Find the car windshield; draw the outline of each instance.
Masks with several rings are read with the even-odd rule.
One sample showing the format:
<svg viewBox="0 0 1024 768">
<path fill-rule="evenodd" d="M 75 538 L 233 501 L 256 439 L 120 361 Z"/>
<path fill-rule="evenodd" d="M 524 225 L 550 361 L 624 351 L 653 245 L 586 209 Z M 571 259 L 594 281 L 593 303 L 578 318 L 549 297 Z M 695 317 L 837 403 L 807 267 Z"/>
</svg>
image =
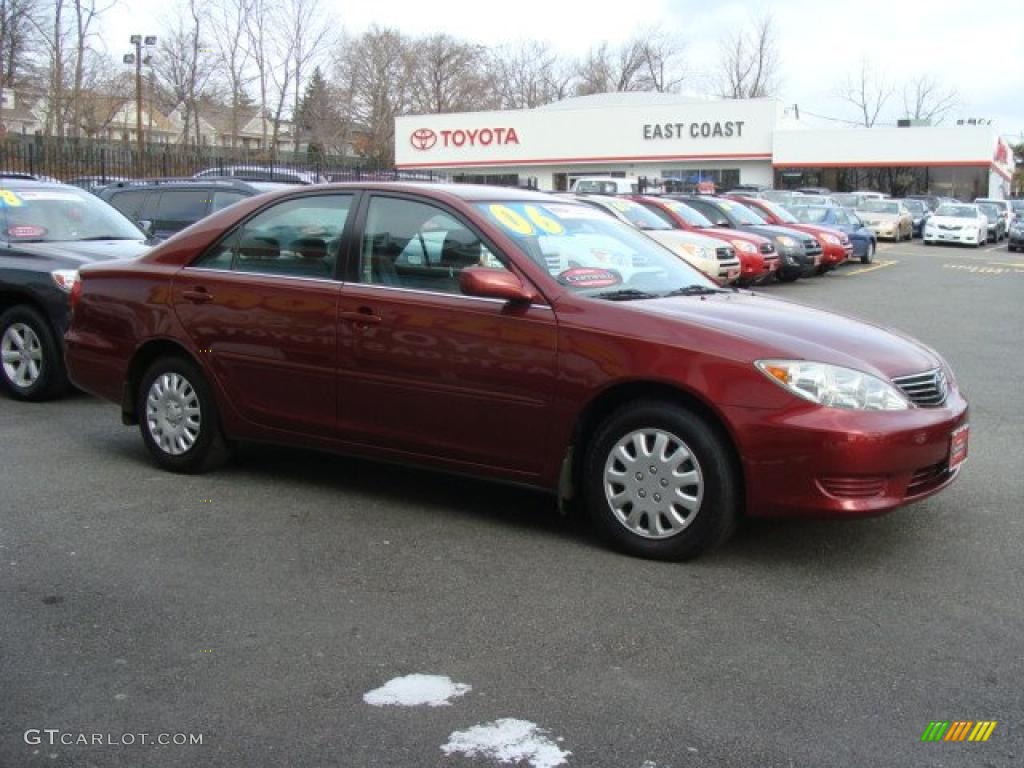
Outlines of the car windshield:
<svg viewBox="0 0 1024 768">
<path fill-rule="evenodd" d="M 664 206 L 685 221 L 688 225 L 700 228 L 709 228 L 713 227 L 713 223 L 702 214 L 689 206 L 677 201 L 664 201 Z"/>
<path fill-rule="evenodd" d="M 841 206 L 855 208 L 861 200 L 862 198 L 858 195 L 850 193 L 833 194 L 833 199 Z"/>
<path fill-rule="evenodd" d="M 479 203 L 475 206 L 492 223 L 512 238 L 526 256 L 543 267 L 554 280 L 575 292 L 602 298 L 649 298 L 696 286 L 702 290 L 716 290 L 716 284 L 658 243 L 617 219 L 589 205 L 560 202 L 519 202 Z"/>
<path fill-rule="evenodd" d="M 613 210 L 623 216 L 636 227 L 643 230 L 669 230 L 674 228 L 643 205 L 630 200 L 615 198 L 592 198 L 601 206 Z"/>
<path fill-rule="evenodd" d="M 798 219 L 788 210 L 781 205 L 768 201 L 760 201 L 762 207 L 768 210 L 776 217 L 786 223 L 797 223 Z"/>
<path fill-rule="evenodd" d="M 936 216 L 942 216 L 962 218 L 976 218 L 978 214 L 978 210 L 975 206 L 965 205 L 961 205 L 943 204 L 935 213 Z"/>
<path fill-rule="evenodd" d="M 866 212 L 875 213 L 897 214 L 899 211 L 899 203 L 877 200 L 866 200 L 859 206 L 858 210 Z"/>
<path fill-rule="evenodd" d="M 991 219 L 1001 217 L 1001 210 L 994 205 L 983 204 L 978 207 L 985 216 Z"/>
<path fill-rule="evenodd" d="M 797 221 L 801 222 L 814 224 L 823 222 L 829 217 L 829 207 L 823 206 L 796 206 L 792 208 L 792 214 Z"/>
<path fill-rule="evenodd" d="M 737 202 L 727 200 L 717 199 L 712 203 L 718 207 L 741 224 L 746 225 L 765 225 L 766 221 L 749 208 Z"/>
<path fill-rule="evenodd" d="M 91 240 L 144 240 L 145 236 L 134 224 L 113 207 L 91 194 L 73 186 L 41 186 L 37 188 L 24 187 L 0 189 L 0 211 L 2 211 L 4 236 L 9 242 L 61 242 Z"/>
<path fill-rule="evenodd" d="M 904 200 L 904 206 L 914 214 L 921 214 L 926 213 L 927 207 L 923 201 L 912 199 Z"/>
</svg>

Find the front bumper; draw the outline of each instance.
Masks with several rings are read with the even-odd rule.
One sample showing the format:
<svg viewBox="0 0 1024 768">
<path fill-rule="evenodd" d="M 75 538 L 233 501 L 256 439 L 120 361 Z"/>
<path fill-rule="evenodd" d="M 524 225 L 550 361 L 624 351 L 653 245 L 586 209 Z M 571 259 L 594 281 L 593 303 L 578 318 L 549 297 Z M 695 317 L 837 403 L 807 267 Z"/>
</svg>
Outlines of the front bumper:
<svg viewBox="0 0 1024 768">
<path fill-rule="evenodd" d="M 822 256 L 822 264 L 829 266 L 836 266 L 843 263 L 853 255 L 853 245 L 848 243 L 847 245 L 825 243 Z"/>
<path fill-rule="evenodd" d="M 753 517 L 857 517 L 878 515 L 934 494 L 949 485 L 959 473 L 960 467 L 950 470 L 948 464 L 953 430 L 967 423 L 968 405 L 956 389 L 951 389 L 947 402 L 942 408 L 919 408 L 898 412 L 869 412 L 824 408 L 800 403 L 782 414 L 772 410 L 733 406 L 724 410 L 736 436 L 746 478 L 747 514 Z"/>
<path fill-rule="evenodd" d="M 926 229 L 922 239 L 929 242 L 946 242 L 957 243 L 978 244 L 980 240 L 977 232 L 973 230 L 958 230 Z"/>
</svg>

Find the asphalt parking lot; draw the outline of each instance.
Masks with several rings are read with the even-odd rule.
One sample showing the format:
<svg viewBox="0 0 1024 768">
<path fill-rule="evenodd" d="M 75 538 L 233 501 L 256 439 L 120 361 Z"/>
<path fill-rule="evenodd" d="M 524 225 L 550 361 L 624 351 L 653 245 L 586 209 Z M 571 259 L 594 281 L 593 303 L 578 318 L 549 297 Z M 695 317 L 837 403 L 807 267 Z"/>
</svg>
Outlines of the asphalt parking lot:
<svg viewBox="0 0 1024 768">
<path fill-rule="evenodd" d="M 632 559 L 605 550 L 579 519 L 558 517 L 547 497 L 527 491 L 303 451 L 249 447 L 226 469 L 203 477 L 178 477 L 151 466 L 136 429 L 121 428 L 116 408 L 81 395 L 39 406 L 0 400 L 4 475 L 0 493 L 0 766 L 395 766 L 494 766 L 497 759 L 444 753 L 455 732 L 508 717 L 535 723 L 551 749 L 519 764 L 543 768 L 563 752 L 566 766 L 637 768 L 700 766 L 1012 766 L 1024 759 L 1024 664 L 1022 406 L 1024 256 L 998 248 L 925 247 L 918 242 L 881 246 L 874 265 L 847 265 L 826 277 L 767 287 L 766 292 L 899 328 L 935 347 L 950 361 L 972 405 L 970 458 L 958 481 L 941 495 L 884 517 L 854 522 L 747 522 L 725 548 L 689 564 L 663 564 Z M 471 687 L 445 707 L 376 707 L 362 697 L 393 678 L 414 673 L 441 675 Z M 49 744 L 45 729 L 71 734 L 201 734 L 203 744 Z M 998 721 L 987 743 L 921 743 L 922 732 L 934 721 Z"/>
</svg>

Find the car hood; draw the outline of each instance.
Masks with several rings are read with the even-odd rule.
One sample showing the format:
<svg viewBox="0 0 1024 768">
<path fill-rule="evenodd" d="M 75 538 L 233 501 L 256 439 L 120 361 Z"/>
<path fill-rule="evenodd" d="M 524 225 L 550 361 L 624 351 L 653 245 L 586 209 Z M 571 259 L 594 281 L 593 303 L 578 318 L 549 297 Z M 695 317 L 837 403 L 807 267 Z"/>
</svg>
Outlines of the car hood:
<svg viewBox="0 0 1024 768">
<path fill-rule="evenodd" d="M 645 234 L 651 237 L 660 243 L 670 248 L 686 245 L 709 248 L 713 250 L 725 246 L 722 241 L 699 233 L 673 229 L 671 230 L 643 230 Z"/>
<path fill-rule="evenodd" d="M 975 218 L 965 217 L 941 216 L 934 215 L 929 220 L 929 224 L 940 226 L 944 225 L 949 226 L 975 226 L 981 222 Z"/>
<path fill-rule="evenodd" d="M 861 220 L 866 223 L 885 223 L 894 222 L 901 218 L 899 214 L 886 213 L 882 212 L 868 212 L 858 211 L 858 215 Z"/>
<path fill-rule="evenodd" d="M 762 225 L 744 225 L 745 230 L 773 239 L 782 236 L 787 236 L 798 240 L 802 242 L 814 238 L 809 238 L 807 234 L 786 225 L 770 225 L 766 224 Z"/>
<path fill-rule="evenodd" d="M 12 248 L 23 254 L 40 257 L 73 266 L 99 261 L 119 259 L 128 259 L 139 256 L 149 250 L 149 246 L 142 240 L 103 240 L 101 241 L 70 241 L 39 243 L 11 243 Z"/>
<path fill-rule="evenodd" d="M 685 324 L 697 331 L 715 331 L 735 339 L 748 341 L 749 362 L 758 359 L 798 359 L 829 363 L 888 377 L 917 373 L 941 366 L 941 358 L 926 346 L 903 334 L 845 316 L 781 300 L 743 292 L 732 292 L 699 297 L 679 297 L 631 302 L 623 306 Z"/>
<path fill-rule="evenodd" d="M 787 223 L 784 225 L 788 228 L 795 229 L 820 239 L 825 235 L 830 235 L 834 237 L 839 237 L 844 233 L 837 227 L 822 226 L 802 223 Z"/>
</svg>

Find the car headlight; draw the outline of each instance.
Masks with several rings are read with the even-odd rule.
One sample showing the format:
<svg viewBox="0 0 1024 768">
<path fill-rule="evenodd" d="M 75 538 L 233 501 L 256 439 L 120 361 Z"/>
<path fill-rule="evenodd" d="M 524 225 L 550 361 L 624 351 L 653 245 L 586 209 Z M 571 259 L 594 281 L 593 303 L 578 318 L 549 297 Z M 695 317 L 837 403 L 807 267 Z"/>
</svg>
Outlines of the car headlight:
<svg viewBox="0 0 1024 768">
<path fill-rule="evenodd" d="M 752 243 L 748 241 L 736 240 L 730 241 L 730 242 L 736 250 L 746 253 L 757 253 L 757 247 Z"/>
<path fill-rule="evenodd" d="M 839 238 L 833 235 L 829 234 L 823 234 L 822 239 L 827 243 L 833 245 L 839 245 L 841 242 Z"/>
<path fill-rule="evenodd" d="M 783 245 L 787 247 L 793 248 L 799 246 L 796 240 L 790 237 L 782 235 L 777 238 L 778 242 Z"/>
<path fill-rule="evenodd" d="M 859 371 L 827 364 L 800 360 L 760 360 L 755 362 L 756 367 L 775 383 L 801 398 L 822 406 L 858 410 L 905 410 L 913 407 L 895 386 L 875 376 Z"/>
</svg>

